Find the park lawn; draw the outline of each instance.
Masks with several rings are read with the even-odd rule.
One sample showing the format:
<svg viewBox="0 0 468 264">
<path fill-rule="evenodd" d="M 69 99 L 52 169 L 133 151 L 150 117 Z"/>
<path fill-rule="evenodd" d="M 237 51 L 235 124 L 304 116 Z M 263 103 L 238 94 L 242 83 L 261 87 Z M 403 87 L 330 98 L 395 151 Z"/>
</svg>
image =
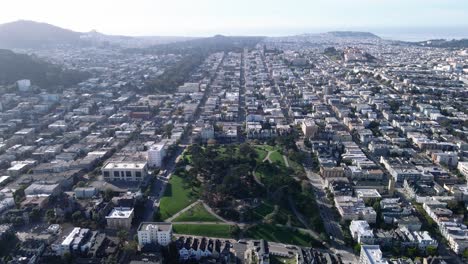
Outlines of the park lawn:
<svg viewBox="0 0 468 264">
<path fill-rule="evenodd" d="M 193 207 L 189 210 L 183 213 L 173 220 L 173 222 L 216 222 L 221 221 L 205 209 L 205 208 L 200 202 Z"/>
<path fill-rule="evenodd" d="M 298 163 L 298 162 L 291 160 L 293 159 L 287 158 L 289 162 L 290 167 L 294 169 L 294 171 L 299 172 L 305 172 L 303 165 Z"/>
<path fill-rule="evenodd" d="M 297 263 L 295 259 L 296 258 L 291 258 L 281 257 L 273 255 L 270 255 L 270 263 L 273 264 L 295 264 Z"/>
<path fill-rule="evenodd" d="M 173 175 L 169 181 L 166 187 L 164 195 L 160 201 L 160 213 L 162 219 L 167 219 L 181 210 L 194 202 L 198 199 L 198 190 L 193 190 L 189 187 L 184 184 L 184 179 L 177 175 Z"/>
<path fill-rule="evenodd" d="M 307 247 L 312 245 L 316 241 L 310 236 L 300 231 L 291 229 L 286 227 L 282 227 L 274 225 L 264 224 L 260 224 L 248 229 L 245 236 L 252 239 L 264 239 L 268 241 L 295 245 Z"/>
<path fill-rule="evenodd" d="M 285 166 L 286 165 L 284 159 L 283 160 L 283 155 L 279 152 L 277 151 L 275 151 L 270 154 L 269 158 L 272 163 L 278 162 L 283 166 Z"/>
<path fill-rule="evenodd" d="M 200 236 L 214 237 L 223 238 L 233 238 L 232 230 L 233 226 L 226 224 L 177 224 L 173 224 L 173 229 L 174 233 L 179 234 L 191 235 Z"/>
<path fill-rule="evenodd" d="M 291 223 L 291 225 L 297 227 L 303 227 L 303 226 L 299 220 L 297 219 L 292 211 L 284 205 L 282 206 L 280 203 L 278 213 L 277 218 L 276 216 L 277 222 L 275 223 L 279 224 L 286 225 L 290 217 Z M 257 207 L 253 209 L 252 214 L 253 212 L 253 220 L 257 221 L 262 220 L 266 216 L 274 211 L 274 204 L 270 202 L 266 201 L 263 201 L 262 204 Z"/>
<path fill-rule="evenodd" d="M 255 150 L 257 154 L 257 162 L 263 162 L 263 161 L 266 157 L 268 152 L 263 149 L 256 147 Z"/>
</svg>

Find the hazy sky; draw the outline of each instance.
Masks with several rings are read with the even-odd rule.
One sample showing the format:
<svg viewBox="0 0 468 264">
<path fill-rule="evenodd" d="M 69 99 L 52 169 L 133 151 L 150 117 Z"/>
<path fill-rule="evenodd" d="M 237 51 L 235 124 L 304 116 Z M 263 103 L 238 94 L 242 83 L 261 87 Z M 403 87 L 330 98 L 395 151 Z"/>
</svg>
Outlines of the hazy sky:
<svg viewBox="0 0 468 264">
<path fill-rule="evenodd" d="M 0 0 L 0 24 L 21 19 L 44 22 L 82 32 L 94 29 L 107 34 L 140 35 L 211 35 L 215 34 L 278 35 L 288 33 L 301 33 L 317 31 L 324 29 L 371 29 L 389 27 L 468 27 L 468 0 L 462 0 L 228 0 L 70 0 Z"/>
</svg>

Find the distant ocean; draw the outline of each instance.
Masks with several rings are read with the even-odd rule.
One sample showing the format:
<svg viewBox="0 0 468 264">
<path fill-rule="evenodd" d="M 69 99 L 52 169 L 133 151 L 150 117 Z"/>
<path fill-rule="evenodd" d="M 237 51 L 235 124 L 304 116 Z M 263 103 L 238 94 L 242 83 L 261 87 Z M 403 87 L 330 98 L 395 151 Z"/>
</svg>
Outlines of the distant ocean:
<svg viewBox="0 0 468 264">
<path fill-rule="evenodd" d="M 392 40 L 411 41 L 421 41 L 433 39 L 459 39 L 468 38 L 468 26 L 461 27 L 436 27 L 432 28 L 428 27 L 390 27 L 386 28 L 368 27 L 355 27 L 333 28 L 302 28 L 277 30 L 272 30 L 262 33 L 266 35 L 279 36 L 289 36 L 297 34 L 312 33 L 322 33 L 330 31 L 355 31 L 370 32 L 384 39 Z"/>
</svg>

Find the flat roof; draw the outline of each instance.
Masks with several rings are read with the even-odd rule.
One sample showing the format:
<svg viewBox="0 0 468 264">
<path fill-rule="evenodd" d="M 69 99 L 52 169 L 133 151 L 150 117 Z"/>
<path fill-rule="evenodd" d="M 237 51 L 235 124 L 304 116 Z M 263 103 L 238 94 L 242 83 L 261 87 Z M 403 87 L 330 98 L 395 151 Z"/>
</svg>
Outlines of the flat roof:
<svg viewBox="0 0 468 264">
<path fill-rule="evenodd" d="M 108 162 L 103 169 L 138 169 L 143 168 L 146 166 L 147 162 Z"/>
<path fill-rule="evenodd" d="M 142 222 L 139 227 L 138 230 L 139 231 L 144 231 L 157 229 L 159 231 L 168 231 L 172 230 L 172 223 L 162 222 Z"/>
<path fill-rule="evenodd" d="M 125 207 L 117 207 L 113 209 L 106 218 L 129 218 L 132 214 L 134 209 L 133 208 Z"/>
</svg>

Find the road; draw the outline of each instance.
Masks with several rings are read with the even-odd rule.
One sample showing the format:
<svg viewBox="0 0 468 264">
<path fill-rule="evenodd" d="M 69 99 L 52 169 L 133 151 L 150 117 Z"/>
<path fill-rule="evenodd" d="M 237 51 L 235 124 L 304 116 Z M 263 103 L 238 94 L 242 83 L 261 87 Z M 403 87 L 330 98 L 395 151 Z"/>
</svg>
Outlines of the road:
<svg viewBox="0 0 468 264">
<path fill-rule="evenodd" d="M 311 170 L 312 159 L 311 154 L 303 145 L 303 139 L 297 142 L 298 147 L 306 154 L 306 158 L 304 164 L 303 163 L 307 177 L 312 185 L 316 197 L 316 201 L 319 208 L 319 212 L 324 224 L 325 229 L 328 235 L 332 236 L 333 238 L 330 244 L 330 249 L 336 254 L 340 254 L 344 263 L 356 263 L 357 260 L 351 248 L 346 246 L 343 240 L 344 238 L 343 233 L 339 221 L 340 217 L 333 207 L 333 205 L 326 195 L 324 183 L 321 176 Z"/>
</svg>

